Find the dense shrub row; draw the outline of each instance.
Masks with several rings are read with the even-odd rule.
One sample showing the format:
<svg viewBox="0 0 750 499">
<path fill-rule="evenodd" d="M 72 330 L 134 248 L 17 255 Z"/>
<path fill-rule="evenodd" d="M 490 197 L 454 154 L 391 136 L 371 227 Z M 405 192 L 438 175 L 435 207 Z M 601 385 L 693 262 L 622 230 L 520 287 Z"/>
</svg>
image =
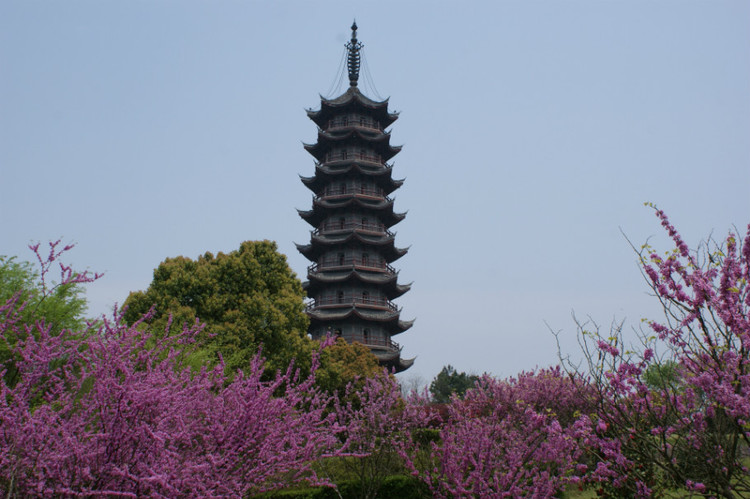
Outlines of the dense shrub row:
<svg viewBox="0 0 750 499">
<path fill-rule="evenodd" d="M 323 487 L 282 490 L 267 492 L 254 497 L 254 499 L 339 499 L 339 494 L 342 499 L 352 499 L 360 497 L 359 492 L 362 485 L 355 481 L 340 481 L 337 486 L 338 491 L 328 487 Z M 428 489 L 424 483 L 413 477 L 400 475 L 386 476 L 376 496 L 382 499 L 423 499 L 431 497 Z"/>
</svg>

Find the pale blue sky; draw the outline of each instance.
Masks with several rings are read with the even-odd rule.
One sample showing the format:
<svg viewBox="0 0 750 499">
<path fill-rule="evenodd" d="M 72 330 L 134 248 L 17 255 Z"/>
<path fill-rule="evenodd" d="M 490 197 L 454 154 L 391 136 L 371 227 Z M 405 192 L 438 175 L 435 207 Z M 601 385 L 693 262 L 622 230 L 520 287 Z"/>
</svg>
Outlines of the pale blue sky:
<svg viewBox="0 0 750 499">
<path fill-rule="evenodd" d="M 293 209 L 310 207 L 312 198 L 297 176 L 313 174 L 313 161 L 301 144 L 315 141 L 316 129 L 303 110 L 317 106 L 334 79 L 352 19 L 356 17 L 368 65 L 378 90 L 402 116 L 392 127 L 392 143 L 405 145 L 395 160 L 395 176 L 407 179 L 396 195 L 396 209 L 409 215 L 397 228 L 397 245 L 412 248 L 397 264 L 404 282 L 414 281 L 413 289 L 399 300 L 405 319 L 418 318 L 413 329 L 396 338 L 418 362 L 405 375 L 429 380 L 448 362 L 460 370 L 506 375 L 556 362 L 555 343 L 544 322 L 562 331 L 564 348 L 576 350 L 571 310 L 607 324 L 614 318 L 658 317 L 658 309 L 638 272 L 635 257 L 620 230 L 638 245 L 648 238 L 667 249 L 659 224 L 642 202 L 651 200 L 667 211 L 692 246 L 710 233 L 721 238 L 734 224 L 744 231 L 750 212 L 750 1 L 536 0 L 469 2 L 403 1 L 352 2 L 152 1 L 86 1 L 48 2 L 4 0 L 0 6 L 0 253 L 30 257 L 26 244 L 58 238 L 78 244 L 71 257 L 75 265 L 106 273 L 88 292 L 92 313 L 104 313 L 134 290 L 147 288 L 154 268 L 166 257 L 234 250 L 245 239 L 274 239 L 302 278 L 308 263 L 293 247 L 309 240 L 308 226 Z"/>
</svg>

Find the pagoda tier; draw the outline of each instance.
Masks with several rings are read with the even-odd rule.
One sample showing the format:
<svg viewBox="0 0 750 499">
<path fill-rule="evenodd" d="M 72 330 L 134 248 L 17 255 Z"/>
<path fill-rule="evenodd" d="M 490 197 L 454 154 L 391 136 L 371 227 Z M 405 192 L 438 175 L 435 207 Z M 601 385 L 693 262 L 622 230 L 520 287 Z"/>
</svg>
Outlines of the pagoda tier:
<svg viewBox="0 0 750 499">
<path fill-rule="evenodd" d="M 321 163 L 316 164 L 315 177 L 300 177 L 302 182 L 317 195 L 321 195 L 327 186 L 336 189 L 336 182 L 348 181 L 354 183 L 354 179 L 360 179 L 364 178 L 374 183 L 376 187 L 383 190 L 383 194 L 387 196 L 400 187 L 404 181 L 393 179 L 391 175 L 392 166 L 387 164 L 376 166 L 360 163 L 353 158 L 345 162 L 341 161 L 335 168 L 327 164 Z"/>
<path fill-rule="evenodd" d="M 308 110 L 307 115 L 318 127 L 317 142 L 303 146 L 315 159 L 315 176 L 300 179 L 314 194 L 312 210 L 298 210 L 300 217 L 313 227 L 309 244 L 297 245 L 298 250 L 311 262 L 304 287 L 310 300 L 306 308 L 310 321 L 309 333 L 315 340 L 331 334 L 352 342 L 357 341 L 367 346 L 384 366 L 401 371 L 411 366 L 414 359 L 401 359 L 401 346 L 391 339 L 410 328 L 414 322 L 400 320 L 401 310 L 392 301 L 409 291 L 411 284 L 398 284 L 398 273 L 390 264 L 405 254 L 409 249 L 395 247 L 395 234 L 390 229 L 404 219 L 405 213 L 394 213 L 394 201 L 388 196 L 404 183 L 392 178 L 392 165 L 387 163 L 401 150 L 401 146 L 392 146 L 390 132 L 386 131 L 399 115 L 388 111 L 388 101 L 375 101 L 363 95 L 357 87 L 360 43 L 356 40 L 356 25 L 353 25 L 352 40 L 348 43 L 350 88 L 336 99 L 322 99 L 319 111 Z"/>
<path fill-rule="evenodd" d="M 383 292 L 387 300 L 391 300 L 400 296 L 407 292 L 410 288 L 412 284 L 397 284 L 397 273 L 374 273 L 355 269 L 353 270 L 338 272 L 331 271 L 325 272 L 318 272 L 316 267 L 308 270 L 309 280 L 305 289 L 312 295 L 319 293 L 334 284 L 373 285 L 378 286 Z"/>
<path fill-rule="evenodd" d="M 383 196 L 381 192 L 374 189 L 368 190 L 362 187 L 361 191 L 349 194 L 344 190 L 338 189 L 313 199 L 313 210 L 298 210 L 299 215 L 313 227 L 319 227 L 321 223 L 344 210 L 352 212 L 378 211 L 380 219 L 387 229 L 405 218 L 406 213 L 394 213 L 393 208 L 394 200 Z"/>
<path fill-rule="evenodd" d="M 311 145 L 304 144 L 305 149 L 319 161 L 333 164 L 353 159 L 361 162 L 379 165 L 389 160 L 400 151 L 401 147 L 390 147 L 390 134 L 381 132 L 377 134 L 356 130 L 334 132 L 330 133 L 319 130 L 317 143 Z"/>
<path fill-rule="evenodd" d="M 307 110 L 308 117 L 317 124 L 320 129 L 330 130 L 355 126 L 381 131 L 389 127 L 398 117 L 398 113 L 387 112 L 388 100 L 380 101 L 374 101 L 362 94 L 356 86 L 350 86 L 345 93 L 334 99 L 327 99 L 321 98 L 321 106 L 319 110 Z M 354 120 L 347 115 L 351 111 L 359 115 Z"/>
<path fill-rule="evenodd" d="M 389 233 L 388 238 L 369 238 L 356 232 L 352 232 L 336 237 L 318 234 L 314 231 L 311 237 L 311 244 L 305 245 L 296 244 L 297 249 L 310 261 L 315 262 L 322 256 L 326 256 L 332 253 L 342 253 L 348 256 L 362 247 L 372 249 L 388 263 L 392 263 L 408 252 L 408 248 L 396 248 L 394 244 L 395 234 Z"/>
<path fill-rule="evenodd" d="M 325 310 L 325 304 L 319 305 L 315 303 L 310 303 L 306 309 L 311 322 L 311 327 L 329 324 L 334 321 L 349 321 L 353 319 L 358 319 L 372 325 L 380 326 L 388 331 L 390 337 L 401 333 L 412 327 L 414 320 L 408 321 L 403 321 L 399 319 L 400 310 L 394 308 L 384 313 L 380 313 L 383 311 L 373 309 L 371 310 L 365 309 L 363 304 L 360 304 L 360 308 L 351 305 L 344 309 L 339 308 L 337 309 Z M 343 337 L 348 340 L 349 333 L 344 331 Z M 339 335 L 343 334 L 339 331 L 335 330 L 331 332 Z M 351 334 L 357 334 L 356 331 Z M 372 339 L 376 341 L 377 337 Z"/>
</svg>

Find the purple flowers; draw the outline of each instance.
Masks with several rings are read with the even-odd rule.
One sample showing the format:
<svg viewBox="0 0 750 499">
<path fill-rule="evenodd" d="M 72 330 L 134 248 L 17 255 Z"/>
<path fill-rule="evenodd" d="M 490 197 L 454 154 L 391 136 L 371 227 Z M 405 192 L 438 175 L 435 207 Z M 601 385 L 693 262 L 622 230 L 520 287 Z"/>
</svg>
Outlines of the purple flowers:
<svg viewBox="0 0 750 499">
<path fill-rule="evenodd" d="M 743 466 L 743 453 L 750 443 L 750 428 L 744 423 L 750 419 L 750 338 L 750 226 L 741 246 L 737 234 L 729 234 L 723 246 L 704 246 L 693 255 L 664 213 L 657 210 L 656 214 L 674 242 L 675 250 L 662 257 L 655 253 L 641 259 L 650 286 L 665 308 L 665 322 L 652 321 L 647 324 L 656 336 L 650 339 L 644 331 L 642 351 L 621 352 L 615 345 L 622 344 L 620 336 L 605 338 L 597 335 L 595 340 L 600 361 L 592 374 L 598 394 L 597 438 L 589 441 L 588 452 L 602 461 L 587 480 L 598 480 L 619 493 L 648 498 L 657 490 L 666 490 L 673 484 L 680 484 L 689 490 L 714 496 L 750 494 L 750 480 Z M 666 360 L 657 358 L 654 343 L 658 339 L 659 350 L 666 353 Z"/>
<path fill-rule="evenodd" d="M 329 400 L 315 389 L 313 376 L 302 382 L 291 366 L 287 372 L 278 374 L 272 382 L 262 381 L 263 361 L 257 356 L 245 373 L 239 373 L 231 382 L 225 378 L 223 365 L 194 372 L 181 364 L 180 350 L 201 328 L 194 326 L 157 341 L 138 324 L 126 326 L 119 316 L 104 321 L 87 337 L 67 330 L 54 337 L 42 320 L 30 325 L 19 322 L 17 297 L 0 306 L 0 338 L 22 337 L 13 347 L 21 380 L 12 387 L 0 382 L 0 492 L 9 497 L 105 494 L 122 496 L 181 497 L 229 496 L 242 498 L 249 493 L 299 481 L 320 482 L 311 469 L 311 463 L 334 447 L 336 433 L 330 424 L 332 417 L 324 412 Z M 82 276 L 64 270 L 62 283 L 79 282 Z M 53 251 L 45 264 L 60 256 Z"/>
<path fill-rule="evenodd" d="M 600 495 L 647 498 L 677 488 L 708 496 L 750 496 L 750 481 L 745 464 L 750 435 L 750 225 L 744 240 L 730 233 L 723 246 L 705 247 L 692 254 L 662 211 L 656 213 L 676 247 L 662 257 L 646 248 L 641 256 L 647 281 L 664 307 L 665 320 L 645 323 L 641 347 L 628 347 L 617 330 L 608 334 L 586 332 L 589 372 L 582 373 L 557 367 L 526 372 L 502 381 L 485 375 L 463 397 L 437 407 L 422 395 L 403 400 L 395 380 L 386 373 L 351 386 L 343 395 L 326 395 L 315 386 L 316 361 L 305 379 L 292 366 L 268 380 L 259 354 L 245 370 L 228 380 L 222 364 L 195 372 L 183 365 L 181 351 L 195 341 L 200 325 L 154 337 L 143 322 L 127 326 L 119 314 L 85 331 L 53 333 L 43 320 L 22 322 L 18 294 L 0 307 L 0 338 L 13 354 L 17 383 L 0 382 L 0 493 L 6 497 L 96 495 L 172 497 L 241 496 L 300 482 L 333 486 L 333 477 L 325 473 L 329 458 L 345 457 L 342 463 L 366 463 L 368 494 L 373 495 L 386 473 L 401 466 L 425 482 L 435 497 L 553 497 L 570 485 L 600 487 Z M 44 258 L 37 244 L 32 248 L 40 262 L 42 287 L 53 265 L 69 247 L 60 250 L 56 242 Z M 99 275 L 79 274 L 60 263 L 60 285 L 89 282 Z"/>
<path fill-rule="evenodd" d="M 419 466 L 418 459 L 422 452 L 417 447 L 407 450 L 407 465 L 427 483 L 435 497 L 551 497 L 567 484 L 578 482 L 588 468 L 578 461 L 583 452 L 583 442 L 590 437 L 590 423 L 586 413 L 593 407 L 589 398 L 593 394 L 583 379 L 568 376 L 557 368 L 519 374 L 517 378 L 498 380 L 485 376 L 478 381 L 475 388 L 468 391 L 464 400 L 454 398 L 448 408 L 447 418 L 441 424 L 439 442 L 433 442 L 429 447 L 431 467 Z"/>
</svg>

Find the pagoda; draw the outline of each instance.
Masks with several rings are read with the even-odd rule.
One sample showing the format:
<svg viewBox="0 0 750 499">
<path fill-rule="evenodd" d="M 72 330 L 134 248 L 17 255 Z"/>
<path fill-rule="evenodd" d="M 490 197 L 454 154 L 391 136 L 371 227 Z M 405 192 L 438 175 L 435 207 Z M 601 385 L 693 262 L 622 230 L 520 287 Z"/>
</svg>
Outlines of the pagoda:
<svg viewBox="0 0 750 499">
<path fill-rule="evenodd" d="M 297 245 L 298 250 L 311 262 L 304 285 L 310 301 L 305 309 L 310 321 L 309 333 L 315 340 L 329 334 L 366 345 L 384 366 L 399 372 L 411 367 L 415 359 L 401 359 L 401 347 L 392 338 L 412 327 L 413 321 L 401 321 L 400 310 L 392 301 L 408 291 L 411 285 L 398 284 L 398 272 L 391 264 L 406 253 L 407 249 L 396 247 L 392 227 L 404 219 L 405 213 L 394 213 L 394 202 L 390 195 L 404 183 L 392 177 L 392 164 L 388 163 L 402 148 L 390 145 L 390 132 L 385 130 L 399 117 L 397 113 L 388 111 L 388 100 L 378 101 L 366 97 L 358 88 L 362 44 L 357 39 L 357 25 L 353 23 L 351 40 L 346 44 L 349 87 L 342 95 L 332 99 L 321 98 L 320 110 L 307 110 L 308 117 L 318 126 L 317 143 L 303 146 L 316 160 L 314 177 L 301 177 L 303 184 L 313 192 L 312 210 L 298 210 L 300 216 L 313 227 L 309 244 Z"/>
</svg>

